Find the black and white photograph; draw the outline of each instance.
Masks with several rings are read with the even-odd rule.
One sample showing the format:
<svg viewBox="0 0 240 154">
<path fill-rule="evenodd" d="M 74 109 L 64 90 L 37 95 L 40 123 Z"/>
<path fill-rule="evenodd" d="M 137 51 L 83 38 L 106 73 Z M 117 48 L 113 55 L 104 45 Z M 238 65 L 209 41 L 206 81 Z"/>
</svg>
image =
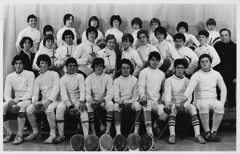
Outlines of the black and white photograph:
<svg viewBox="0 0 240 154">
<path fill-rule="evenodd" d="M 224 152 L 237 153 L 239 149 L 239 139 L 237 113 L 237 64 L 238 55 L 237 50 L 239 31 L 237 30 L 239 19 L 239 3 L 235 0 L 211 2 L 205 0 L 196 2 L 188 1 L 165 0 L 133 1 L 99 1 L 95 0 L 83 1 L 72 0 L 46 1 L 9 0 L 1 3 L 1 56 L 2 81 L 1 94 L 3 102 L 2 114 L 3 124 L 2 131 L 3 135 L 1 152 L 23 152 L 27 151 L 42 152 L 71 152 L 75 151 L 96 152 L 106 151 L 115 152 L 161 151 L 170 152 Z"/>
</svg>

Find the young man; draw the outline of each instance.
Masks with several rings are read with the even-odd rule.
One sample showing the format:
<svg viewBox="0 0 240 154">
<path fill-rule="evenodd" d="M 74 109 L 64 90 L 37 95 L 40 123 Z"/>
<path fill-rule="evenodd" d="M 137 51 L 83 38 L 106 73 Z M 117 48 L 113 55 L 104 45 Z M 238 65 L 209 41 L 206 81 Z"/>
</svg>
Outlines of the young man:
<svg viewBox="0 0 240 154">
<path fill-rule="evenodd" d="M 78 111 L 80 115 L 75 114 L 77 115 L 75 116 L 80 116 L 84 137 L 88 137 L 89 126 L 88 121 L 88 114 L 86 106 L 86 103 L 84 102 L 85 98 L 85 84 L 83 75 L 76 73 L 78 65 L 77 66 L 77 61 L 73 58 L 69 58 L 65 63 L 67 70 L 66 74 L 60 79 L 60 92 L 62 101 L 58 104 L 56 111 L 56 120 L 58 128 L 59 134 L 54 141 L 56 143 L 60 143 L 65 140 L 64 131 L 64 114 L 66 110 L 71 114 L 69 115 L 74 115 L 74 110 L 75 110 L 77 114 Z"/>
<path fill-rule="evenodd" d="M 136 111 L 136 117 L 135 128 L 134 133 L 138 134 L 139 132 L 140 122 L 141 118 L 140 113 L 142 108 L 140 104 L 137 101 L 139 97 L 138 94 L 138 87 L 137 78 L 131 75 L 131 72 L 133 72 L 133 67 L 131 61 L 127 59 L 122 59 L 121 62 L 121 76 L 115 79 L 114 82 L 114 103 L 115 101 L 114 108 L 114 118 L 116 131 L 116 135 L 121 134 L 121 124 L 122 118 L 121 120 L 120 112 L 124 112 L 125 111 L 120 111 L 121 105 L 124 105 L 125 107 L 121 109 L 131 109 L 131 111 Z"/>
<path fill-rule="evenodd" d="M 154 51 L 150 53 L 148 58 L 149 62 L 149 67 L 146 68 L 141 71 L 139 75 L 138 90 L 140 96 L 140 100 L 139 102 L 143 107 L 144 113 L 144 117 L 147 133 L 149 135 L 153 136 L 152 127 L 151 115 L 151 111 L 152 111 L 158 115 L 160 117 L 154 123 L 154 130 L 158 135 L 160 132 L 159 127 L 162 122 L 167 120 L 168 115 L 163 111 L 164 105 L 161 100 L 161 90 L 163 93 L 164 89 L 165 75 L 162 71 L 158 69 L 159 63 L 161 58 L 159 53 Z"/>
<path fill-rule="evenodd" d="M 73 57 L 76 51 L 77 47 L 78 46 L 74 44 L 73 41 L 75 38 L 74 33 L 70 30 L 65 30 L 62 35 L 62 40 L 66 41 L 65 42 L 65 45 L 62 46 L 57 48 L 56 53 L 56 66 L 59 68 L 63 69 L 61 75 L 64 75 L 66 71 L 65 64 L 66 60 L 71 57 Z"/>
<path fill-rule="evenodd" d="M 184 44 L 186 41 L 185 36 L 183 34 L 179 33 L 177 33 L 174 37 L 175 47 L 177 51 L 181 58 L 183 58 L 187 63 L 186 70 L 185 68 L 185 73 L 190 76 L 191 75 L 193 74 L 195 69 L 198 65 L 198 56 L 188 47 L 184 46 Z"/>
<path fill-rule="evenodd" d="M 91 74 L 94 71 L 91 69 L 91 65 L 94 58 L 96 57 L 97 53 L 100 49 L 95 43 L 95 40 L 98 36 L 98 32 L 96 28 L 94 27 L 89 27 L 86 31 L 86 36 L 88 40 L 87 41 L 82 43 L 79 45 L 78 46 L 75 52 L 73 57 L 77 60 L 79 67 L 78 69 L 86 74 L 87 76 Z"/>
<path fill-rule="evenodd" d="M 94 126 L 94 109 L 96 109 L 99 107 L 101 107 L 108 111 L 107 112 L 106 118 L 107 124 L 106 132 L 104 133 L 110 134 L 110 130 L 112 122 L 113 116 L 113 110 L 114 106 L 112 101 L 113 97 L 113 82 L 111 76 L 107 75 L 108 74 L 103 73 L 104 67 L 105 69 L 104 60 L 101 58 L 95 58 L 93 61 L 92 66 L 93 71 L 94 69 L 94 73 L 93 73 L 86 78 L 86 94 L 87 108 L 88 110 L 90 127 L 93 134 L 96 135 L 95 129 Z"/>
<path fill-rule="evenodd" d="M 134 39 L 133 46 L 132 44 L 133 49 L 137 49 L 140 45 L 139 41 L 138 43 L 137 32 L 142 29 L 142 20 L 138 17 L 136 17 L 132 19 L 131 24 L 131 25 L 134 30 L 132 33 L 132 35 Z"/>
<path fill-rule="evenodd" d="M 142 60 L 141 59 L 137 51 L 132 48 L 133 41 L 134 39 L 132 35 L 128 33 L 126 34 L 124 34 L 122 38 L 122 47 L 123 45 L 122 57 L 120 58 L 125 59 L 126 59 L 130 60 L 134 67 L 132 71 L 133 71 L 133 74 L 131 74 L 135 77 L 138 77 L 139 73 L 141 70 L 143 66 Z"/>
<path fill-rule="evenodd" d="M 167 41 L 166 42 L 167 33 L 165 28 L 160 26 L 161 27 L 156 28 L 154 32 L 157 39 L 158 39 L 158 43 L 155 45 L 158 49 L 164 61 L 164 62 L 160 69 L 169 76 L 174 71 L 169 69 L 172 64 L 174 60 L 180 58 L 180 56 L 174 47 L 174 45 Z"/>
<path fill-rule="evenodd" d="M 220 140 L 217 135 L 217 131 L 222 120 L 224 113 L 224 106 L 226 99 L 227 92 L 225 84 L 222 77 L 219 72 L 216 71 L 211 68 L 212 58 L 207 54 L 202 54 L 199 58 L 199 62 L 198 62 L 201 69 L 192 75 L 190 82 L 186 90 L 183 95 L 180 99 L 180 103 L 182 103 L 186 102 L 194 90 L 195 95 L 194 93 L 195 98 L 194 105 L 198 108 L 201 121 L 202 124 L 205 131 L 205 135 L 204 136 L 205 140 L 210 142 L 214 141 L 215 142 L 219 142 Z M 213 115 L 212 129 L 210 131 L 209 124 L 209 112 L 210 110 L 214 112 Z M 221 91 L 221 95 L 220 102 L 217 98 L 216 87 L 218 86 Z"/>
<path fill-rule="evenodd" d="M 32 15 L 29 15 L 27 19 L 28 27 L 22 30 L 19 34 L 15 45 L 16 45 L 17 50 L 19 53 L 22 49 L 19 44 L 22 39 L 22 38 L 26 36 L 31 38 L 33 41 L 33 47 L 30 49 L 32 53 L 36 53 L 37 52 L 39 48 L 39 44 L 41 39 L 41 34 L 39 30 L 37 28 L 37 17 L 35 15 L 31 14 Z"/>
<path fill-rule="evenodd" d="M 194 129 L 195 135 L 195 140 L 199 143 L 203 144 L 206 142 L 205 141 L 200 134 L 200 130 L 199 121 L 196 108 L 193 104 L 190 104 L 192 100 L 192 96 L 190 95 L 188 99 L 185 103 L 181 104 L 179 104 L 178 100 L 183 94 L 187 87 L 189 83 L 189 79 L 185 77 L 184 76 L 184 71 L 186 67 L 186 62 L 182 59 L 176 59 L 174 62 L 175 74 L 170 77 L 166 79 L 164 92 L 165 96 L 165 104 L 167 109 L 170 109 L 169 120 L 169 128 L 170 134 L 169 141 L 170 145 L 175 143 L 175 118 L 177 115 L 177 113 L 181 113 L 190 114 L 191 116 L 192 124 Z"/>
<path fill-rule="evenodd" d="M 158 41 L 155 35 L 155 29 L 159 27 L 161 27 L 161 23 L 159 19 L 157 18 L 152 18 L 150 22 L 150 26 L 151 30 L 149 33 L 149 38 L 150 44 L 155 45 L 159 42 Z M 166 41 L 170 42 L 170 43 L 174 44 L 174 42 L 172 36 L 167 33 Z"/>
<path fill-rule="evenodd" d="M 201 30 L 200 32 L 199 30 L 198 36 L 199 34 L 199 38 L 200 46 L 194 50 L 194 51 L 199 58 L 202 54 L 209 54 L 211 56 L 212 60 L 211 67 L 213 68 L 221 62 L 220 58 L 214 47 L 211 46 L 207 44 L 208 39 L 209 35 L 209 33 L 205 30 Z"/>
<path fill-rule="evenodd" d="M 57 46 L 60 47 L 66 44 L 66 41 L 64 41 L 63 37 L 62 37 L 65 30 L 71 30 L 74 35 L 73 40 L 73 44 L 76 45 L 77 45 L 77 39 L 80 38 L 77 33 L 74 27 L 74 16 L 71 14 L 67 14 L 65 15 L 64 16 L 63 21 L 64 23 L 64 27 L 59 30 L 57 34 Z"/>
<path fill-rule="evenodd" d="M 227 94 L 228 103 L 229 107 L 236 107 L 236 72 L 237 62 L 236 64 L 237 56 L 237 49 L 236 45 L 231 39 L 231 33 L 229 29 L 221 29 L 220 32 L 221 41 L 216 43 L 214 46 L 221 60 L 221 63 L 215 68 L 222 76 L 226 84 L 228 93 Z"/>
<path fill-rule="evenodd" d="M 216 22 L 213 18 L 209 18 L 206 22 L 206 24 L 209 34 L 208 44 L 214 46 L 215 43 L 219 41 L 220 41 L 220 36 L 219 32 L 215 30 L 216 26 Z"/>
<path fill-rule="evenodd" d="M 139 41 L 141 45 L 137 50 L 141 59 L 143 63 L 143 67 L 141 68 L 144 68 L 148 66 L 148 62 L 147 64 L 149 54 L 154 51 L 159 52 L 159 51 L 156 47 L 151 44 L 148 43 L 149 35 L 147 30 L 140 29 L 142 30 L 138 31 L 137 36 Z M 158 67 L 160 67 L 163 63 L 163 57 L 162 59 L 161 57 L 160 62 Z"/>
<path fill-rule="evenodd" d="M 26 113 L 25 113 L 27 106 L 31 105 L 31 100 L 34 82 L 35 78 L 33 72 L 25 70 L 24 71 L 25 64 L 24 57 L 18 55 L 13 58 L 12 64 L 15 70 L 15 71 L 7 76 L 5 85 L 4 96 L 5 101 L 3 104 L 3 126 L 6 130 L 7 134 L 3 140 L 4 144 L 9 142 L 13 139 L 14 135 L 10 125 L 9 118 L 6 113 L 9 112 L 13 112 L 18 114 L 18 131 L 13 143 L 14 144 L 18 144 L 22 143 L 23 139 L 23 129 L 25 124 L 26 118 Z M 12 90 L 13 90 L 15 94 L 15 98 L 12 97 Z M 16 113 L 13 110 L 13 108 L 18 108 Z"/>
<path fill-rule="evenodd" d="M 38 65 L 40 69 L 40 74 L 36 79 L 34 84 L 34 88 L 32 100 L 32 104 L 27 107 L 26 111 L 28 119 L 32 127 L 33 131 L 30 135 L 24 138 L 24 140 L 32 140 L 38 137 L 39 132 L 36 120 L 36 118 L 35 114 L 36 110 L 42 110 L 47 115 L 47 119 L 49 123 L 50 129 L 50 136 L 43 142 L 47 144 L 52 143 L 56 136 L 56 133 L 55 128 L 56 130 L 55 114 L 54 112 L 58 104 L 57 96 L 59 92 L 59 76 L 56 72 L 48 70 L 50 65 L 51 65 L 51 60 L 49 56 L 45 54 L 43 54 L 38 57 L 37 62 Z M 39 96 L 39 92 L 41 91 L 42 96 L 42 100 L 38 102 Z"/>
</svg>

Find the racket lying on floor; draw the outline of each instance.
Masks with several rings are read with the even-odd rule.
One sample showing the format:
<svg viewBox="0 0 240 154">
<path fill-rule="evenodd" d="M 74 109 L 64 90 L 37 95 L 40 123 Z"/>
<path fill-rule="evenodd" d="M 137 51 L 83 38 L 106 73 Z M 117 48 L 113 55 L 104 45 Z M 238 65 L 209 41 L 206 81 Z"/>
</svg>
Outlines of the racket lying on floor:
<svg viewBox="0 0 240 154">
<path fill-rule="evenodd" d="M 84 147 L 84 137 L 80 134 L 76 134 L 72 136 L 70 140 L 70 146 L 72 151 L 82 151 Z"/>
</svg>

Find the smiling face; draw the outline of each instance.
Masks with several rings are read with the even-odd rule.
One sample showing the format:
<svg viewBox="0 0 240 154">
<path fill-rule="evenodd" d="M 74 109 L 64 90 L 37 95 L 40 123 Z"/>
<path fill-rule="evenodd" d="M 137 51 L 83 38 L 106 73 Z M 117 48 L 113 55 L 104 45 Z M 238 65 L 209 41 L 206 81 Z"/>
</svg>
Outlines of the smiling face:
<svg viewBox="0 0 240 154">
<path fill-rule="evenodd" d="M 136 30 L 140 29 L 140 26 L 136 23 L 134 23 L 132 27 L 133 27 L 134 30 Z"/>
<path fill-rule="evenodd" d="M 199 35 L 199 41 L 201 45 L 203 45 L 207 43 L 208 38 L 204 35 Z"/>
<path fill-rule="evenodd" d="M 76 63 L 69 63 L 66 68 L 67 70 L 67 74 L 69 74 L 70 75 L 75 73 L 77 69 L 77 67 Z"/>
<path fill-rule="evenodd" d="M 23 48 L 25 51 L 29 51 L 30 47 L 31 49 L 31 44 L 29 40 L 30 39 L 26 39 L 26 40 L 23 44 Z"/>
<path fill-rule="evenodd" d="M 37 19 L 35 18 L 30 18 L 28 24 L 31 28 L 36 28 L 37 26 Z"/>
<path fill-rule="evenodd" d="M 113 20 L 113 26 L 114 28 L 118 28 L 120 23 L 119 24 L 119 20 Z"/>
</svg>

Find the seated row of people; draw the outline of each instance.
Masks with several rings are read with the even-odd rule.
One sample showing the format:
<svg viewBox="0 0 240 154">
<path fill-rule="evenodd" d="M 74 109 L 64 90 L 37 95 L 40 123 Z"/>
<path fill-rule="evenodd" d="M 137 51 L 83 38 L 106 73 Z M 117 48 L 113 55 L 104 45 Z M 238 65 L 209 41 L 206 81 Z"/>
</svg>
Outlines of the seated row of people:
<svg viewBox="0 0 240 154">
<path fill-rule="evenodd" d="M 224 104 L 226 100 L 226 87 L 220 74 L 211 68 L 212 58 L 207 54 L 201 55 L 198 62 L 201 69 L 194 74 L 189 81 L 183 74 L 185 68 L 187 64 L 183 59 L 178 59 L 174 61 L 175 74 L 166 80 L 165 73 L 158 69 L 161 57 L 158 51 L 152 51 L 148 57 L 148 66 L 141 71 L 139 75 L 139 79 L 131 75 L 133 66 L 130 60 L 126 59 L 121 59 L 121 76 L 117 78 L 113 81 L 112 77 L 104 73 L 105 63 L 104 59 L 98 58 L 94 59 L 91 66 L 94 72 L 87 77 L 85 81 L 83 76 L 77 73 L 78 65 L 76 59 L 70 57 L 66 61 L 66 74 L 59 79 L 59 75 L 56 72 L 48 70 L 51 65 L 51 60 L 49 56 L 45 54 L 38 56 L 37 64 L 40 69 L 40 74 L 34 82 L 34 73 L 24 70 L 25 63 L 23 57 L 19 55 L 15 56 L 12 63 L 16 71 L 7 76 L 6 81 L 4 95 L 5 100 L 3 107 L 4 127 L 7 133 L 4 139 L 4 143 L 10 142 L 14 136 L 9 122 L 9 118 L 6 113 L 9 112 L 18 113 L 18 132 L 14 140 L 13 144 L 20 144 L 24 140 L 31 140 L 39 137 L 39 131 L 37 126 L 35 113 L 38 109 L 46 114 L 50 127 L 50 136 L 43 143 L 60 143 L 65 139 L 64 134 L 64 116 L 67 111 L 72 115 L 80 117 L 84 136 L 88 136 L 90 132 L 95 135 L 93 110 L 100 107 L 107 110 L 106 118 L 107 124 L 105 133 L 109 135 L 113 119 L 114 119 L 117 134 L 121 134 L 121 123 L 120 108 L 124 105 L 136 111 L 135 126 L 134 133 L 139 133 L 140 118 L 139 113 L 143 110 L 146 129 L 148 135 L 153 136 L 151 116 L 152 111 L 158 115 L 158 119 L 153 123 L 154 128 L 154 132 L 160 133 L 159 127 L 164 121 L 169 120 L 169 124 L 170 134 L 169 143 L 175 143 L 175 135 L 174 131 L 175 121 L 175 117 L 178 112 L 189 113 L 192 117 L 192 123 L 194 127 L 196 141 L 200 143 L 205 143 L 205 140 L 219 142 L 217 131 L 224 113 Z M 23 128 L 27 116 L 33 130 L 31 134 L 23 139 Z M 197 117 L 196 107 L 199 110 L 200 118 L 205 131 L 204 140 L 200 134 L 199 121 Z M 209 110 L 214 110 L 212 131 L 209 128 Z M 217 99 L 216 88 L 217 84 L 221 90 L 221 98 L 219 102 Z M 193 91 L 196 99 L 193 104 L 190 104 Z M 15 92 L 15 98 L 10 97 L 12 88 Z M 41 91 L 42 97 L 39 101 L 39 92 Z M 56 135 L 56 128 L 58 129 L 59 135 Z M 60 91 L 61 99 L 57 97 Z M 56 116 L 54 112 L 56 109 Z"/>
</svg>

